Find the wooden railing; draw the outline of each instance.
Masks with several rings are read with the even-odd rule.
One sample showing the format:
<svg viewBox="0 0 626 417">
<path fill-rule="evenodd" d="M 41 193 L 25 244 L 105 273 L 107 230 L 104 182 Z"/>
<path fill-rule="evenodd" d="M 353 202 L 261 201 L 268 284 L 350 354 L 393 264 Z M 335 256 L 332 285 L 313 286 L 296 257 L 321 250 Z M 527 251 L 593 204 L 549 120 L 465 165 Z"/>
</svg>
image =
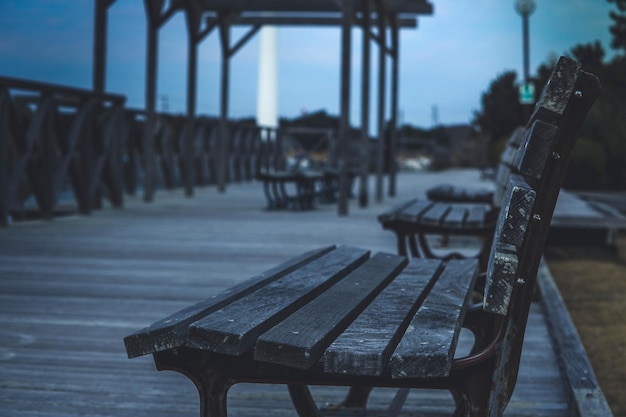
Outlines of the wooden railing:
<svg viewBox="0 0 626 417">
<path fill-rule="evenodd" d="M 23 211 L 26 200 L 33 199 L 42 217 L 51 218 L 57 207 L 60 195 L 69 187 L 74 196 L 78 212 L 87 213 L 100 206 L 102 196 L 106 195 L 114 206 L 122 206 L 123 183 L 121 162 L 124 150 L 119 138 L 124 135 L 124 96 L 109 94 L 98 94 L 85 90 L 4 77 L 0 77 L 0 224 L 7 225 L 10 212 L 18 214 Z"/>
<path fill-rule="evenodd" d="M 18 219 L 32 214 L 38 217 L 51 218 L 65 210 L 86 214 L 102 206 L 104 197 L 115 207 L 123 206 L 124 194 L 150 193 L 159 188 L 171 189 L 182 187 L 188 196 L 193 195 L 194 187 L 217 184 L 221 170 L 226 182 L 252 181 L 262 169 L 284 169 L 285 163 L 281 134 L 275 129 L 257 127 L 254 123 L 228 122 L 226 146 L 220 147 L 219 122 L 216 118 L 198 117 L 192 120 L 184 116 L 160 113 L 156 114 L 153 135 L 145 135 L 148 115 L 144 110 L 124 109 L 125 96 L 111 94 L 97 94 L 92 91 L 0 76 L 0 226 L 7 226 L 12 219 Z M 152 139 L 147 147 L 146 138 Z"/>
</svg>

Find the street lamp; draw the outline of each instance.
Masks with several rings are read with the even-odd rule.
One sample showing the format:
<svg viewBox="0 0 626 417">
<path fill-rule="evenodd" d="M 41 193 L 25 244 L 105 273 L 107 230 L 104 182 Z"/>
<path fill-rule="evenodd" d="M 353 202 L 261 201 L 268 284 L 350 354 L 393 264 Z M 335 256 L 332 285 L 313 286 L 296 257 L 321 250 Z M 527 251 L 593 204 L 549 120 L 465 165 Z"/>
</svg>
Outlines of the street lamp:
<svg viewBox="0 0 626 417">
<path fill-rule="evenodd" d="M 524 82 L 527 83 L 529 82 L 529 16 L 534 12 L 536 8 L 536 4 L 534 0 L 516 0 L 515 4 L 515 8 L 518 13 L 522 16 L 523 32 L 523 48 L 524 70 Z"/>
</svg>

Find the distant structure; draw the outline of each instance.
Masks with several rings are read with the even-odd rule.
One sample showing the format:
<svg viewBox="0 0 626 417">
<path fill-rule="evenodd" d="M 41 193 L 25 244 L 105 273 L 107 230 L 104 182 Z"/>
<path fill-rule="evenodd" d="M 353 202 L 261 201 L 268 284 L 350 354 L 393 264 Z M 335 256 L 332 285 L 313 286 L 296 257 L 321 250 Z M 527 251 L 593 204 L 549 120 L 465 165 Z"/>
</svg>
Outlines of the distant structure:
<svg viewBox="0 0 626 417">
<path fill-rule="evenodd" d="M 258 126 L 269 127 L 278 127 L 278 91 L 277 56 L 277 28 L 273 26 L 264 26 L 260 32 L 259 61 L 258 77 L 257 96 L 257 111 L 256 118 Z"/>
</svg>

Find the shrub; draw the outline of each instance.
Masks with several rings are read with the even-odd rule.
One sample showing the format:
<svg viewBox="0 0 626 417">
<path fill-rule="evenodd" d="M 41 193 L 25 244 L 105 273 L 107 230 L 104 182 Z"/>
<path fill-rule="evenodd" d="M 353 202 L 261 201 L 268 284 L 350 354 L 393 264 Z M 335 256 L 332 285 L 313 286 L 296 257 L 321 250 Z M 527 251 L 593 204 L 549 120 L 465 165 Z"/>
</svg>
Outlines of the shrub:
<svg viewBox="0 0 626 417">
<path fill-rule="evenodd" d="M 598 189 L 605 188 L 608 182 L 608 176 L 605 168 L 607 160 L 603 145 L 585 138 L 580 138 L 573 151 L 564 183 L 564 188 L 577 189 Z"/>
</svg>

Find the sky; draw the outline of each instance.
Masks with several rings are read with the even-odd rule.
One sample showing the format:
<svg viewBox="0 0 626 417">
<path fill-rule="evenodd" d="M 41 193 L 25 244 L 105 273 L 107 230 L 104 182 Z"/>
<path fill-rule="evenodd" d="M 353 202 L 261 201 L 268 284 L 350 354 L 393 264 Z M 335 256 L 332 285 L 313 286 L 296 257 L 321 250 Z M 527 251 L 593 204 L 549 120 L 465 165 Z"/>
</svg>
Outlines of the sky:
<svg viewBox="0 0 626 417">
<path fill-rule="evenodd" d="M 521 79 L 523 71 L 522 44 L 522 20 L 514 8 L 514 0 L 429 0 L 434 6 L 434 15 L 419 16 L 417 29 L 402 29 L 400 36 L 400 73 L 399 122 L 430 128 L 436 123 L 449 125 L 470 122 L 480 106 L 481 96 L 495 77 L 507 70 L 515 70 Z M 86 88 L 92 87 L 93 0 L 0 0 L 0 75 Z M 281 27 L 278 31 L 278 110 L 281 117 L 294 118 L 306 112 L 324 110 L 334 115 L 339 113 L 340 33 L 339 28 Z M 531 75 L 539 65 L 551 57 L 565 54 L 575 45 L 600 40 L 610 56 L 609 12 L 613 7 L 605 0 L 536 0 L 536 10 L 530 18 L 530 61 Z M 106 77 L 106 91 L 126 95 L 128 108 L 145 108 L 145 42 L 146 27 L 142 0 L 117 0 L 109 10 L 109 26 Z M 159 32 L 157 109 L 183 114 L 186 104 L 187 36 L 183 14 L 178 12 Z M 257 73 L 259 54 L 257 35 L 232 58 L 229 113 L 232 118 L 254 117 L 256 110 Z M 213 31 L 199 46 L 197 109 L 198 114 L 219 115 L 220 51 L 217 32 Z M 362 33 L 360 29 L 354 29 L 352 35 L 352 97 L 350 123 L 360 125 L 360 93 Z M 377 78 L 378 47 L 372 46 L 371 102 L 377 103 Z M 246 28 L 233 28 L 233 43 L 246 32 Z M 372 107 L 371 129 L 375 129 L 376 117 Z"/>
</svg>

